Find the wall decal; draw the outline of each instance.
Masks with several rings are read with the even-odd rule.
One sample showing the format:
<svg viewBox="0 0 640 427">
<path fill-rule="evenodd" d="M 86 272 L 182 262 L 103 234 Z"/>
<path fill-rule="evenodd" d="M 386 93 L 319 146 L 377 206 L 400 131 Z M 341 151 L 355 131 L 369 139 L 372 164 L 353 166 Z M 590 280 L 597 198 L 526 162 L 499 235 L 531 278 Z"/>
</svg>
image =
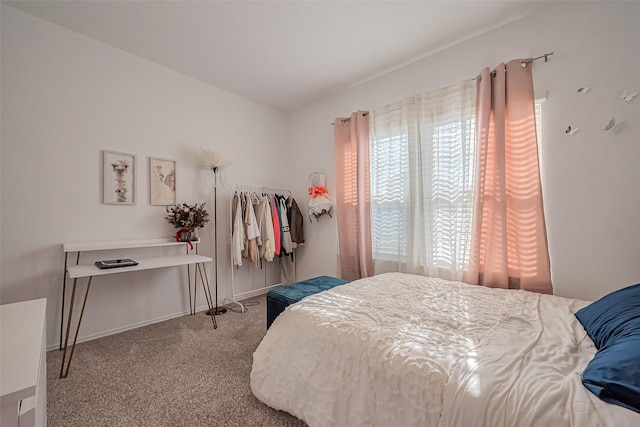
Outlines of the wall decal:
<svg viewBox="0 0 640 427">
<path fill-rule="evenodd" d="M 612 117 L 609 122 L 605 125 L 604 130 L 607 131 L 611 130 L 616 124 L 616 122 L 615 117 Z"/>
<path fill-rule="evenodd" d="M 625 90 L 621 91 L 623 92 L 619 95 L 619 99 L 626 101 L 628 103 L 632 101 L 639 93 L 640 95 L 640 91 L 636 91 L 631 93 L 630 94 L 626 88 Z"/>
<path fill-rule="evenodd" d="M 616 122 L 616 121 L 615 117 L 612 117 L 609 122 L 605 125 L 604 130 L 609 132 L 615 135 L 616 134 L 624 127 L 624 122 Z"/>
<path fill-rule="evenodd" d="M 565 133 L 570 134 L 568 135 L 572 136 L 577 132 L 579 131 L 579 128 L 572 128 L 572 126 L 568 126 L 566 130 L 565 129 Z"/>
</svg>

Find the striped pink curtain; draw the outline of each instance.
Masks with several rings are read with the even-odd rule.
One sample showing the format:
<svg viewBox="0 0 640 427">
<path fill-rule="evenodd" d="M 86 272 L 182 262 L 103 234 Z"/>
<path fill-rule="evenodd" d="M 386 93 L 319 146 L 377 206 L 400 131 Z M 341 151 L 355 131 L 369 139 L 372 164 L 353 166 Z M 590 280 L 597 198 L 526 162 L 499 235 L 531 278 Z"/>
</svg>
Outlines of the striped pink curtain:
<svg viewBox="0 0 640 427">
<path fill-rule="evenodd" d="M 336 209 L 338 225 L 340 271 L 342 278 L 350 281 L 373 275 L 373 266 L 371 236 L 370 203 L 369 144 L 369 121 L 368 112 L 359 111 L 346 118 L 336 118 L 334 123 L 335 137 L 336 177 Z"/>
<path fill-rule="evenodd" d="M 533 81 L 530 61 L 518 59 L 498 66 L 493 76 L 487 67 L 479 75 L 477 85 L 476 120 L 477 155 L 471 254 L 468 269 L 463 278 L 464 282 L 492 287 L 521 289 L 546 293 L 552 293 L 550 266 L 540 180 L 536 132 Z M 521 62 L 528 64 L 524 69 Z"/>
</svg>

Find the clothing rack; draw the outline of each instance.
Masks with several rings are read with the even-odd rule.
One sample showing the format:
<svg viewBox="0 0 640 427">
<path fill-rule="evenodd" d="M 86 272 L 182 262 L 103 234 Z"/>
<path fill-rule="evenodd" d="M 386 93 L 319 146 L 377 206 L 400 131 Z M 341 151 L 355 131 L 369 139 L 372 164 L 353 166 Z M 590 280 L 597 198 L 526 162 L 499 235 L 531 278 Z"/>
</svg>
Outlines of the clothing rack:
<svg viewBox="0 0 640 427">
<path fill-rule="evenodd" d="M 282 188 L 277 188 L 264 186 L 245 184 L 234 184 L 231 190 L 231 197 L 237 192 L 255 192 L 271 194 L 285 193 L 292 196 L 291 190 Z"/>
<path fill-rule="evenodd" d="M 235 194 L 242 193 L 256 193 L 273 195 L 276 194 L 294 197 L 290 189 L 278 188 L 258 185 L 244 184 L 234 184 L 231 189 L 230 194 L 229 210 L 230 224 L 228 240 L 230 249 L 232 244 L 233 216 L 233 198 Z M 264 268 L 264 287 L 256 290 L 236 294 L 235 283 L 235 271 L 237 267 L 234 265 L 233 254 L 230 258 L 231 268 L 232 299 L 225 298 L 223 303 L 231 303 L 240 306 L 240 313 L 247 312 L 246 306 L 237 300 L 239 300 L 266 293 L 271 289 L 282 285 L 281 281 L 270 286 L 267 282 L 267 274 L 266 261 Z M 293 274 L 295 282 L 296 271 L 295 266 L 295 251 L 293 257 L 294 262 Z"/>
</svg>

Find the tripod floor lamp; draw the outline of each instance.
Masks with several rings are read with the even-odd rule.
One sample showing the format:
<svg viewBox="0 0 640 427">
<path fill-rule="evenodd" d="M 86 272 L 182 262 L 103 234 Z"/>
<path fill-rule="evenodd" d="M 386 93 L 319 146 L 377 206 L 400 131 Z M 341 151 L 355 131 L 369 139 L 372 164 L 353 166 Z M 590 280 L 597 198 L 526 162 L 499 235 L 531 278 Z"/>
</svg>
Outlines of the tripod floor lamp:
<svg viewBox="0 0 640 427">
<path fill-rule="evenodd" d="M 201 149 L 201 159 L 204 166 L 213 171 L 214 177 L 213 200 L 214 224 L 214 239 L 213 243 L 214 249 L 214 264 L 213 262 L 214 274 L 213 276 L 215 285 L 215 306 L 213 310 L 208 310 L 207 315 L 219 315 L 224 313 L 228 310 L 223 307 L 218 307 L 218 241 L 217 230 L 218 226 L 217 215 L 217 178 L 221 168 L 231 163 L 230 158 L 225 154 L 219 151 L 212 151 L 202 148 Z"/>
<path fill-rule="evenodd" d="M 213 199 L 214 221 L 214 240 L 213 244 L 214 248 L 214 261 L 213 265 L 214 271 L 215 297 L 215 306 L 213 310 L 208 310 L 207 313 L 209 315 L 218 315 L 223 314 L 228 310 L 223 307 L 218 307 L 218 254 L 217 247 L 218 249 L 217 228 L 218 224 L 217 219 L 217 179 L 218 167 L 213 167 L 214 177 L 214 195 Z"/>
</svg>

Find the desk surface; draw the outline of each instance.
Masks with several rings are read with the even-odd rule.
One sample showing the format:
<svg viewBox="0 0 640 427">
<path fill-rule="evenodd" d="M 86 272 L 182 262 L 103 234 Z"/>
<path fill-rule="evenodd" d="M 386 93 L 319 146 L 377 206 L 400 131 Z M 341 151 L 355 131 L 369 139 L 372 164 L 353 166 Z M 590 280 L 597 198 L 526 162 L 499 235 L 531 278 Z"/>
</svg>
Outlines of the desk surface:
<svg viewBox="0 0 640 427">
<path fill-rule="evenodd" d="M 121 267 L 105 269 L 100 269 L 94 265 L 76 265 L 68 267 L 68 274 L 70 278 L 74 278 L 94 276 L 113 274 L 159 268 L 200 263 L 209 262 L 213 261 L 212 258 L 200 255 L 192 254 L 187 254 L 183 255 L 179 255 L 159 257 L 144 259 L 135 259 L 138 263 L 138 265 L 126 267 Z"/>
<path fill-rule="evenodd" d="M 0 400 L 2 400 L 2 406 L 24 399 L 31 396 L 35 396 L 41 359 L 46 310 L 46 299 L 39 299 L 10 304 L 0 305 Z"/>
<path fill-rule="evenodd" d="M 157 238 L 153 239 L 125 240 L 103 241 L 71 242 L 63 243 L 63 252 L 70 252 L 93 251 L 102 250 L 136 248 L 153 247 L 166 246 L 185 245 L 190 242 L 177 241 L 172 238 Z M 196 244 L 200 243 L 200 239 L 191 242 L 192 244 Z"/>
</svg>

